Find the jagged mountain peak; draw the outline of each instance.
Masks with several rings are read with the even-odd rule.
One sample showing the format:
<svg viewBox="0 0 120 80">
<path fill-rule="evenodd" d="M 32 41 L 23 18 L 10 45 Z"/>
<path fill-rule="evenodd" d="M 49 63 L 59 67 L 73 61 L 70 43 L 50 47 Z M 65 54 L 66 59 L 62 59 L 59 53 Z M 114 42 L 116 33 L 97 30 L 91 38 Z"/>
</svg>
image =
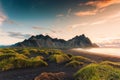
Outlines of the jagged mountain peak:
<svg viewBox="0 0 120 80">
<path fill-rule="evenodd" d="M 49 35 L 45 35 L 39 34 L 41 35 L 32 36 L 27 40 L 38 39 L 45 39 L 49 38 L 52 39 Z"/>
<path fill-rule="evenodd" d="M 82 35 L 77 36 L 79 35 L 77 35 L 68 41 L 70 41 L 76 39 L 80 40 L 78 39 L 84 39 L 89 38 L 84 35 L 86 34 L 82 34 Z"/>
<path fill-rule="evenodd" d="M 50 48 L 72 48 L 87 47 L 92 47 L 92 43 L 89 38 L 84 35 L 84 34 L 77 36 L 76 36 L 73 38 L 67 41 L 63 39 L 53 38 L 48 35 L 44 35 L 40 34 L 41 35 L 32 36 L 28 39 L 23 41 L 23 42 L 16 43 L 16 44 L 12 46 L 17 47 L 43 47 L 47 48 L 45 47 Z"/>
</svg>

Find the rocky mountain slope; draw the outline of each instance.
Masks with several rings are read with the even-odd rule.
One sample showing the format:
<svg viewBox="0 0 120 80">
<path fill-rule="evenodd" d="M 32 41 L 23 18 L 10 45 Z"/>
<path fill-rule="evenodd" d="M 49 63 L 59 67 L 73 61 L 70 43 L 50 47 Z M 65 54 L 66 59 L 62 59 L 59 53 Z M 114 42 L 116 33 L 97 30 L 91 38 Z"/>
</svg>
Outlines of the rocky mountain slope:
<svg viewBox="0 0 120 80">
<path fill-rule="evenodd" d="M 33 47 L 48 48 L 73 48 L 88 47 L 93 47 L 94 46 L 88 37 L 87 37 L 83 34 L 79 36 L 77 36 L 67 41 L 63 39 L 61 39 L 53 38 L 48 35 L 45 36 L 41 34 L 42 35 L 32 36 L 28 39 L 27 39 L 22 42 L 17 43 L 11 47 Z"/>
</svg>

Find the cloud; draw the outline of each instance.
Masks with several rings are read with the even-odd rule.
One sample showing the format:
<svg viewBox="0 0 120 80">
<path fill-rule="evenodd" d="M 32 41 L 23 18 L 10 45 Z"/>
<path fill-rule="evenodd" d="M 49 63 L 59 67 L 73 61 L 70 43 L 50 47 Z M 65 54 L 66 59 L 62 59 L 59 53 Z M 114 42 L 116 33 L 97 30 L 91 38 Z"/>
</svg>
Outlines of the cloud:
<svg viewBox="0 0 120 80">
<path fill-rule="evenodd" d="M 71 13 L 72 13 L 72 9 L 70 7 L 67 12 L 67 13 L 66 17 L 70 17 Z"/>
<path fill-rule="evenodd" d="M 87 25 L 89 23 L 83 23 L 79 24 L 74 24 L 70 27 L 73 28 L 77 28 L 78 27 Z"/>
<path fill-rule="evenodd" d="M 85 26 L 90 26 L 95 25 L 102 24 L 108 21 L 107 19 L 105 20 L 101 19 L 103 20 L 99 20 L 92 22 L 88 22 L 76 24 L 71 25 L 70 29 L 72 29 Z"/>
<path fill-rule="evenodd" d="M 24 25 L 22 24 L 21 24 L 13 20 L 9 19 L 8 15 L 7 17 L 5 13 L 4 14 L 4 9 L 3 11 L 2 7 L 0 3 L 0 26 L 4 23 L 13 24 L 19 26 L 17 25 L 22 26 Z"/>
<path fill-rule="evenodd" d="M 32 28 L 36 30 L 51 30 L 51 29 L 39 26 L 33 26 Z"/>
<path fill-rule="evenodd" d="M 106 20 L 101 20 L 94 22 L 89 25 L 92 25 L 102 24 L 108 21 Z"/>
<path fill-rule="evenodd" d="M 1 3 L 0 4 L 0 27 L 3 23 L 7 18 L 7 17 L 3 11 Z"/>
<path fill-rule="evenodd" d="M 8 24 L 10 24 L 18 26 L 25 26 L 25 25 L 15 21 L 14 20 L 6 19 L 4 22 Z"/>
<path fill-rule="evenodd" d="M 70 7 L 66 12 L 66 14 L 59 14 L 55 16 L 57 17 L 69 17 L 72 12 L 72 9 Z"/>
<path fill-rule="evenodd" d="M 104 11 L 106 7 L 110 6 L 114 4 L 119 4 L 120 2 L 120 0 L 98 0 L 94 1 L 89 1 L 85 3 L 80 4 L 80 6 L 84 5 L 87 6 L 91 6 L 95 7 L 95 9 L 83 11 L 79 11 L 74 14 L 77 16 L 86 16 L 95 15 L 100 12 Z"/>
<path fill-rule="evenodd" d="M 101 20 L 95 21 L 92 23 L 91 24 L 91 25 L 100 24 L 107 22 L 116 22 L 114 23 L 120 22 L 120 11 L 113 13 L 109 15 L 102 17 L 101 16 Z"/>
<path fill-rule="evenodd" d="M 114 23 L 120 22 L 120 11 L 119 11 L 115 13 L 112 13 L 112 14 L 102 17 L 101 18 L 101 19 L 94 21 L 90 23 L 87 24 L 91 25 L 95 25 L 102 24 L 109 22 L 116 22 Z"/>
<path fill-rule="evenodd" d="M 10 24 L 18 25 L 22 26 L 23 25 L 13 20 L 11 20 L 7 17 L 9 16 L 6 16 L 4 12 L 3 12 L 1 8 L 0 9 L 0 27 L 4 22 Z"/>
<path fill-rule="evenodd" d="M 69 8 L 67 14 L 71 14 L 72 10 L 73 9 Z"/>
<path fill-rule="evenodd" d="M 61 14 L 57 14 L 59 15 L 56 15 L 56 17 L 63 17 L 65 15 Z"/>
<path fill-rule="evenodd" d="M 37 30 L 41 30 L 46 29 L 41 27 L 35 26 L 33 26 L 32 28 Z"/>
<path fill-rule="evenodd" d="M 54 30 L 50 29 L 50 31 L 53 33 L 58 33 Z"/>
<path fill-rule="evenodd" d="M 0 25 L 4 24 L 2 23 L 8 18 L 4 15 L 6 14 L 3 14 L 0 10 Z"/>
<path fill-rule="evenodd" d="M 116 13 L 109 16 L 110 19 L 111 17 L 111 19 L 120 17 L 120 11 Z"/>
<path fill-rule="evenodd" d="M 37 26 L 33 26 L 32 28 L 36 30 L 48 30 L 52 32 L 52 33 L 56 33 L 56 31 L 48 28 L 45 28 Z"/>
<path fill-rule="evenodd" d="M 8 36 L 15 38 L 22 39 L 28 38 L 32 35 L 30 34 L 23 34 L 19 32 L 8 32 Z"/>
<path fill-rule="evenodd" d="M 75 15 L 78 16 L 85 16 L 96 15 L 98 11 L 99 10 L 87 10 L 89 11 L 84 11 L 76 12 Z"/>
<path fill-rule="evenodd" d="M 11 20 L 10 20 L 8 16 L 6 16 L 5 12 L 4 14 L 4 9 L 3 11 L 1 4 L 0 6 L 0 27 L 5 21 L 5 23 L 18 25 L 22 25 L 22 24 L 15 22 L 17 21 Z"/>
<path fill-rule="evenodd" d="M 90 1 L 84 4 L 87 5 L 94 6 L 98 9 L 107 7 L 114 4 L 120 3 L 120 0 L 98 0 L 94 1 Z"/>
</svg>

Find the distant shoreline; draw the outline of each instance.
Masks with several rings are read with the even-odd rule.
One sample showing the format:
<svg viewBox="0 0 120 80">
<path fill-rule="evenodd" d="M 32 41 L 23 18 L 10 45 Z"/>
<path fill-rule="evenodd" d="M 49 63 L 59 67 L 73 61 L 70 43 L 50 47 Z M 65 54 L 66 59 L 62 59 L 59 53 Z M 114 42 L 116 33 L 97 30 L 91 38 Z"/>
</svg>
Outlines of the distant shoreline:
<svg viewBox="0 0 120 80">
<path fill-rule="evenodd" d="M 116 56 L 104 54 L 101 54 L 97 53 L 99 54 L 96 53 L 84 51 L 72 49 L 68 49 L 70 50 L 61 50 L 64 52 L 68 54 L 72 54 L 73 55 L 86 57 L 94 60 L 98 62 L 105 61 L 109 61 L 120 62 L 120 56 Z"/>
</svg>

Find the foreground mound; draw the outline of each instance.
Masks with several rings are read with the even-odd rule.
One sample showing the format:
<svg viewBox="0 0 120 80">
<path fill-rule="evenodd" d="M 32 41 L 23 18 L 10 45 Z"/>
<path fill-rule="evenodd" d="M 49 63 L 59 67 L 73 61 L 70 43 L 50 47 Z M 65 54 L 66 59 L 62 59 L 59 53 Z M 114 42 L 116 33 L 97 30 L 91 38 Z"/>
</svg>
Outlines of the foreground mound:
<svg viewBox="0 0 120 80">
<path fill-rule="evenodd" d="M 96 62 L 88 58 L 80 56 L 71 56 L 71 58 L 69 62 L 65 64 L 67 65 L 64 66 L 69 67 L 71 67 L 76 68 L 82 66 L 86 64 L 94 63 Z"/>
<path fill-rule="evenodd" d="M 52 54 L 49 58 L 49 61 L 54 62 L 59 64 L 60 63 L 64 63 L 70 60 L 69 56 L 65 54 L 55 54 L 53 56 Z"/>
<path fill-rule="evenodd" d="M 91 64 L 81 69 L 76 73 L 75 72 L 74 78 L 75 76 L 75 80 L 120 80 L 120 69 L 114 68 L 113 67 L 108 65 L 95 64 Z"/>
<path fill-rule="evenodd" d="M 65 73 L 64 72 L 54 73 L 50 73 L 44 72 L 42 73 L 33 80 L 64 80 L 65 78 Z"/>
</svg>

